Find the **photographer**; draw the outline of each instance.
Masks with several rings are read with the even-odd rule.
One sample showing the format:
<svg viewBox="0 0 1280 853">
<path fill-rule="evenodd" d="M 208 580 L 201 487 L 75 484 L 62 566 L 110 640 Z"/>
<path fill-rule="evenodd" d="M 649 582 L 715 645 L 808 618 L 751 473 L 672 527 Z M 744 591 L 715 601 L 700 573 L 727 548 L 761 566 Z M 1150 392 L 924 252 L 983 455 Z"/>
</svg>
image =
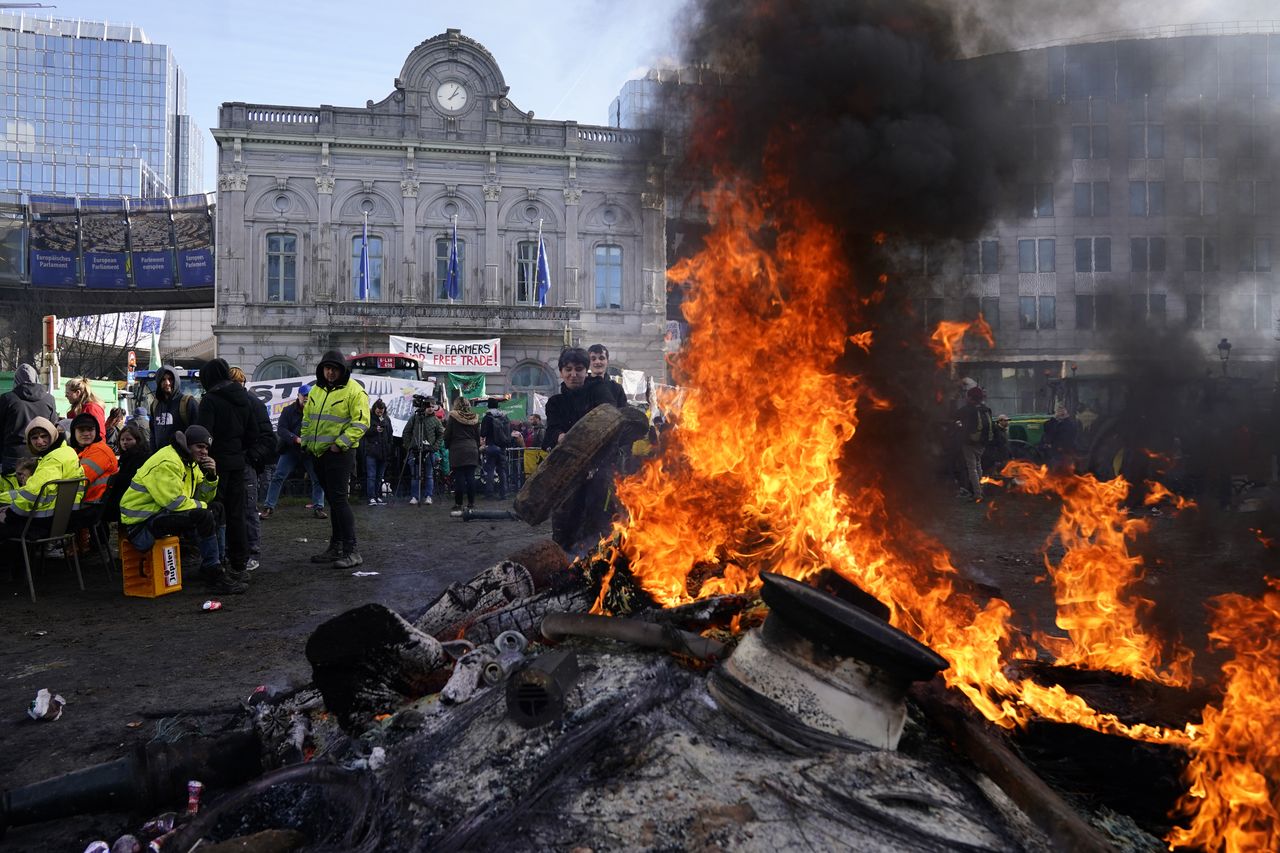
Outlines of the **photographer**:
<svg viewBox="0 0 1280 853">
<path fill-rule="evenodd" d="M 435 401 L 423 395 L 414 395 L 413 400 L 414 411 L 406 423 L 402 436 L 408 463 L 411 469 L 410 505 L 427 504 L 433 504 L 434 482 L 434 454 L 440 449 L 444 431 L 444 424 L 435 414 Z"/>
</svg>

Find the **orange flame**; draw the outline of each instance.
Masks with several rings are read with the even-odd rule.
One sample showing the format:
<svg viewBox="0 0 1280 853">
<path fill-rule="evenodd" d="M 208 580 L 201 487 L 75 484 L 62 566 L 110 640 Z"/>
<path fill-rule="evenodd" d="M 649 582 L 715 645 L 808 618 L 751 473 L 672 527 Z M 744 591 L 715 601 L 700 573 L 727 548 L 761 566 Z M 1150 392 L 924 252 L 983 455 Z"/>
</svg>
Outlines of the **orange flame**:
<svg viewBox="0 0 1280 853">
<path fill-rule="evenodd" d="M 1183 686 L 1190 683 L 1191 652 L 1175 645 L 1169 667 L 1161 671 L 1160 662 L 1165 656 L 1162 643 L 1142 628 L 1143 616 L 1154 604 L 1131 593 L 1131 588 L 1143 578 L 1141 558 L 1130 554 L 1127 543 L 1149 527 L 1145 520 L 1128 517 L 1121 507 L 1130 487 L 1123 477 L 1101 482 L 1090 475 L 1051 473 L 1046 467 L 1015 460 L 1005 467 L 1005 474 L 1017 478 L 1023 490 L 1033 494 L 1049 492 L 1060 496 L 1064 504 L 1052 535 L 1067 549 L 1061 561 L 1055 566 L 1045 554 L 1045 563 L 1053 578 L 1058 609 L 1056 624 L 1068 632 L 1069 641 L 1037 634 L 1036 641 L 1055 652 L 1060 663 L 1116 672 L 1136 678 Z"/>
<path fill-rule="evenodd" d="M 1186 775 L 1191 787 L 1179 805 L 1192 815 L 1190 826 L 1175 828 L 1167 838 L 1171 845 L 1239 853 L 1280 849 L 1280 739 L 1274 725 L 1280 714 L 1280 580 L 1267 579 L 1268 590 L 1257 600 L 1232 593 L 1212 600 L 1214 615 L 1210 639 L 1217 647 L 1233 649 L 1234 657 L 1223 666 L 1225 694 L 1220 708 L 1205 708 L 1202 726 L 1189 726 L 1197 736 Z"/>
<path fill-rule="evenodd" d="M 996 344 L 992 330 L 980 314 L 975 321 L 941 321 L 930 338 L 930 344 L 937 356 L 939 365 L 945 365 L 951 362 L 959 352 L 959 346 L 966 334 L 971 331 L 985 341 L 990 348 Z"/>
<path fill-rule="evenodd" d="M 1149 480 L 1144 482 L 1149 492 L 1144 499 L 1144 505 L 1151 506 L 1158 504 L 1165 500 L 1172 502 L 1177 511 L 1197 507 L 1194 501 L 1175 494 L 1162 484 L 1156 481 Z"/>
</svg>

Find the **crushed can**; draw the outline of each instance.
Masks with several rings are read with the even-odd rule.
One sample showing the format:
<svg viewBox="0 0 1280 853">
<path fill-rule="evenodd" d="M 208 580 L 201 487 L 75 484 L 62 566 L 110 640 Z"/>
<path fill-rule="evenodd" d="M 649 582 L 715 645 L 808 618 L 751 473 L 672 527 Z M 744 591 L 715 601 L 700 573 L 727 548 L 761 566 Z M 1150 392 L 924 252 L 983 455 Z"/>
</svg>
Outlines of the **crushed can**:
<svg viewBox="0 0 1280 853">
<path fill-rule="evenodd" d="M 223 606 L 221 602 L 217 600 L 207 600 L 202 604 L 201 608 L 203 611 L 210 612 L 220 610 Z"/>
<path fill-rule="evenodd" d="M 197 780 L 190 780 L 187 785 L 188 793 L 187 815 L 195 815 L 199 811 L 200 805 L 200 801 L 204 786 L 203 783 Z"/>
</svg>

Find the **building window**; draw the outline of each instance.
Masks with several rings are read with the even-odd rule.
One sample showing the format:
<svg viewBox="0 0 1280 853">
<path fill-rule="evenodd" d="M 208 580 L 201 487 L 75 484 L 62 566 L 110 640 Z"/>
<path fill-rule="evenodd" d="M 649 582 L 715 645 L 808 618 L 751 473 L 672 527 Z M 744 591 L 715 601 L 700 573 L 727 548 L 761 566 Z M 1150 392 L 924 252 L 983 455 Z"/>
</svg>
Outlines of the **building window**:
<svg viewBox="0 0 1280 853">
<path fill-rule="evenodd" d="M 1087 329 L 1104 330 L 1112 328 L 1113 313 L 1111 296 L 1104 294 L 1076 295 L 1076 329 Z"/>
<path fill-rule="evenodd" d="M 1160 159 L 1164 157 L 1164 128 L 1163 124 L 1142 123 L 1130 124 L 1130 150 L 1129 155 L 1131 159 Z"/>
<path fill-rule="evenodd" d="M 1020 215 L 1024 218 L 1050 218 L 1054 216 L 1054 189 L 1052 183 L 1019 184 L 1019 199 Z"/>
<path fill-rule="evenodd" d="M 555 393 L 558 388 L 559 381 L 545 364 L 531 361 L 518 364 L 514 367 L 509 375 L 509 388 L 514 392 L 530 393 L 535 392 L 547 395 Z"/>
<path fill-rule="evenodd" d="M 1131 241 L 1131 271 L 1136 272 L 1164 272 L 1166 268 L 1166 240 L 1162 237 L 1133 237 Z"/>
<path fill-rule="evenodd" d="M 1185 214 L 1190 215 L 1218 215 L 1218 184 L 1214 182 L 1206 182 L 1188 181 L 1184 183 L 1185 195 Z"/>
<path fill-rule="evenodd" d="M 962 321 L 973 322 L 980 318 L 984 320 L 993 331 L 999 328 L 999 297 L 987 297 L 967 296 L 962 298 Z"/>
<path fill-rule="evenodd" d="M 1259 237 L 1253 238 L 1244 238 L 1241 243 L 1239 270 L 1243 272 L 1269 272 L 1271 268 L 1271 238 Z"/>
<path fill-rule="evenodd" d="M 368 240 L 369 270 L 369 288 L 365 298 L 371 301 L 379 300 L 381 296 L 382 270 L 383 257 L 382 250 L 383 242 L 380 236 L 369 235 Z M 352 237 L 352 260 L 351 291 L 354 298 L 360 298 L 361 254 L 363 236 Z"/>
<path fill-rule="evenodd" d="M 1019 124 L 1023 126 L 1029 142 L 1031 160 L 1053 162 L 1058 159 L 1057 135 L 1053 126 L 1052 109 L 1050 103 L 1045 100 L 1021 101 L 1018 116 Z"/>
<path fill-rule="evenodd" d="M 1199 122 L 1194 122 L 1184 126 L 1184 158 L 1217 158 L 1217 129 L 1215 125 Z"/>
<path fill-rule="evenodd" d="M 1112 268 L 1111 263 L 1111 241 L 1109 237 L 1095 237 L 1091 238 L 1076 238 L 1075 243 L 1075 258 L 1076 272 L 1080 273 L 1097 272 L 1110 272 Z"/>
<path fill-rule="evenodd" d="M 297 239 L 295 235 L 282 233 L 267 234 L 267 276 L 266 289 L 268 302 L 296 302 L 297 260 Z"/>
<path fill-rule="evenodd" d="M 1072 150 L 1074 159 L 1109 159 L 1109 130 L 1107 125 L 1074 125 L 1072 129 Z"/>
<path fill-rule="evenodd" d="M 600 309 L 622 309 L 622 246 L 605 244 L 595 247 L 595 308 Z"/>
<path fill-rule="evenodd" d="M 944 309 L 944 299 L 935 297 L 921 299 L 921 312 L 923 317 L 926 330 L 932 331 L 944 319 L 943 315 Z"/>
<path fill-rule="evenodd" d="M 965 275 L 988 274 L 996 274 L 999 270 L 998 240 L 983 240 L 981 241 L 969 241 L 964 244 L 963 269 Z"/>
<path fill-rule="evenodd" d="M 1270 213 L 1271 183 L 1266 181 L 1243 180 L 1236 183 L 1237 208 L 1240 213 L 1246 215 L 1265 215 Z"/>
<path fill-rule="evenodd" d="M 449 300 L 447 289 L 450 249 L 454 240 L 450 238 L 437 238 L 435 242 L 435 269 L 437 285 L 436 292 L 438 300 Z M 466 242 L 460 238 L 457 242 L 458 268 L 458 294 L 461 299 L 465 291 L 465 250 Z"/>
<path fill-rule="evenodd" d="M 1165 214 L 1165 187 L 1163 181 L 1131 181 L 1129 185 L 1130 207 L 1130 214 L 1136 216 L 1160 216 Z"/>
<path fill-rule="evenodd" d="M 1165 323 L 1166 307 L 1166 298 L 1164 294 L 1130 293 L 1130 315 L 1134 324 L 1155 327 L 1163 327 Z"/>
<path fill-rule="evenodd" d="M 1235 303 L 1236 311 L 1236 328 L 1247 331 L 1254 331 L 1273 332 L 1276 328 L 1276 319 L 1272 313 L 1272 302 L 1270 293 L 1246 294 L 1241 295 Z"/>
<path fill-rule="evenodd" d="M 520 304 L 533 304 L 536 300 L 536 270 L 538 242 L 531 240 L 517 242 L 517 251 L 516 282 L 515 303 Z"/>
<path fill-rule="evenodd" d="M 1219 306 L 1217 294 L 1191 293 L 1186 295 L 1186 323 L 1188 328 L 1195 329 L 1215 329 L 1219 327 Z"/>
<path fill-rule="evenodd" d="M 1019 259 L 1019 273 L 1053 272 L 1056 270 L 1056 242 L 1054 238 L 1043 238 L 1039 239 L 1023 239 L 1018 241 Z"/>
<path fill-rule="evenodd" d="M 281 356 L 273 356 L 261 362 L 255 370 L 253 376 L 253 381 L 265 381 L 297 377 L 302 375 L 299 367 L 293 359 Z"/>
<path fill-rule="evenodd" d="M 1021 296 L 1019 300 L 1019 325 L 1021 330 L 1049 330 L 1056 328 L 1055 305 L 1055 297 L 1049 296 Z"/>
<path fill-rule="evenodd" d="M 1184 270 L 1188 271 L 1209 272 L 1218 270 L 1218 259 L 1216 247 L 1216 237 L 1188 236 L 1185 240 Z"/>
<path fill-rule="evenodd" d="M 1099 182 L 1078 182 L 1074 184 L 1074 215 L 1078 217 L 1104 217 L 1110 215 L 1109 192 L 1109 182 L 1101 181 Z"/>
</svg>

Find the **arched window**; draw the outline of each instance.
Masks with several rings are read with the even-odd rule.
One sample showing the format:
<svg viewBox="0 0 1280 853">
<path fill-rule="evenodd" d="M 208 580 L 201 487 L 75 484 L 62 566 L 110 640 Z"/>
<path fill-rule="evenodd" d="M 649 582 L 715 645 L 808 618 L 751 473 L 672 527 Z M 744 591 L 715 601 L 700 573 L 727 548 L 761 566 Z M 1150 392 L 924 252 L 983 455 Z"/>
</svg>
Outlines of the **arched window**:
<svg viewBox="0 0 1280 853">
<path fill-rule="evenodd" d="M 527 361 L 516 365 L 512 370 L 509 377 L 509 387 L 512 392 L 538 393 L 548 395 L 555 393 L 558 389 L 558 380 L 549 367 L 541 362 Z"/>
<path fill-rule="evenodd" d="M 297 239 L 295 235 L 287 233 L 270 233 L 266 235 L 267 256 L 266 297 L 268 302 L 296 302 L 297 257 Z"/>
<path fill-rule="evenodd" d="M 622 309 L 622 246 L 603 243 L 595 248 L 595 308 L 600 309 Z"/>
<path fill-rule="evenodd" d="M 297 377 L 302 375 L 300 368 L 295 361 L 287 357 L 278 356 L 268 358 L 259 364 L 253 373 L 253 381 L 264 381 Z"/>
<path fill-rule="evenodd" d="M 365 298 L 371 301 L 380 300 L 381 294 L 383 251 L 383 242 L 380 236 L 369 235 L 368 240 L 369 272 L 369 288 Z M 352 238 L 352 265 L 351 292 L 355 298 L 360 299 L 361 252 L 363 241 L 363 236 L 357 236 Z"/>
</svg>

